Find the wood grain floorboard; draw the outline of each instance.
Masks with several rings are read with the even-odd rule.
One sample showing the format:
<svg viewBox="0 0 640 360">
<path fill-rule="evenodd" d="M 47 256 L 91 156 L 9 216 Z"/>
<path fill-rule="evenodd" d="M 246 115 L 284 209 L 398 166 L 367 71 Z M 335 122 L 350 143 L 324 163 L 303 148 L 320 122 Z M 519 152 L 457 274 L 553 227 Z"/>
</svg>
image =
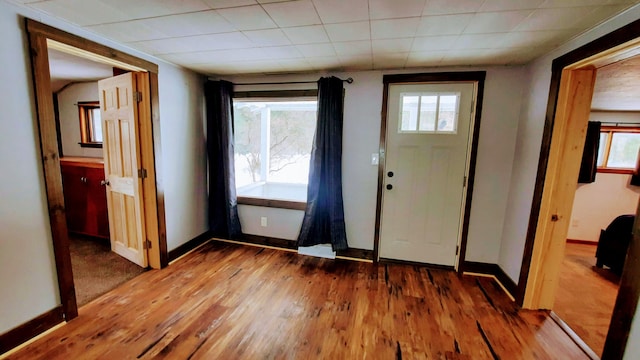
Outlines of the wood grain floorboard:
<svg viewBox="0 0 640 360">
<path fill-rule="evenodd" d="M 313 258 L 292 253 L 212 241 L 163 270 L 151 270 L 104 295 L 82 308 L 78 318 L 11 355 L 7 359 L 384 359 L 587 359 L 581 351 L 545 312 L 520 310 L 491 278 L 459 277 L 455 272 L 408 265 L 387 264 L 379 266 L 365 263 Z"/>
<path fill-rule="evenodd" d="M 606 268 L 599 268 L 595 267 L 596 260 L 595 256 L 596 246 L 585 244 L 566 243 L 565 254 L 560 272 L 560 279 L 553 310 L 595 353 L 601 356 L 608 330 L 618 290 L 619 277 Z"/>
</svg>

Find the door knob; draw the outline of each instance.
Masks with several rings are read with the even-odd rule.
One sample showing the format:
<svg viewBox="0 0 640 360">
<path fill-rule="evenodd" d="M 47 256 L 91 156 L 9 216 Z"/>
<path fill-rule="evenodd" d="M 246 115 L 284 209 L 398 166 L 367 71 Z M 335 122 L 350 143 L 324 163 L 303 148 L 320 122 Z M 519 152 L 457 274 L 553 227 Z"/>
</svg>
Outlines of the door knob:
<svg viewBox="0 0 640 360">
<path fill-rule="evenodd" d="M 83 177 L 80 178 L 81 182 L 86 183 L 87 183 L 87 178 L 83 176 Z"/>
<path fill-rule="evenodd" d="M 99 183 L 104 186 L 106 185 L 107 186 L 111 185 L 110 184 L 109 180 L 103 180 Z"/>
<path fill-rule="evenodd" d="M 387 190 L 391 190 L 393 187 L 393 185 L 389 184 L 387 184 L 386 187 Z"/>
<path fill-rule="evenodd" d="M 395 174 L 391 171 L 390 170 L 387 174 L 388 177 L 393 177 L 394 175 Z"/>
</svg>

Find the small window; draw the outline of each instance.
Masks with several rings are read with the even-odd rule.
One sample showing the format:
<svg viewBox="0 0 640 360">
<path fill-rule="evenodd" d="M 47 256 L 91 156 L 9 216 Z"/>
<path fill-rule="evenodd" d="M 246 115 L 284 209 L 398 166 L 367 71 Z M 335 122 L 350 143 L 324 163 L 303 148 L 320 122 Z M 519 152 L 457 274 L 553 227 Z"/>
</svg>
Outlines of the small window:
<svg viewBox="0 0 640 360">
<path fill-rule="evenodd" d="M 428 133 L 455 134 L 457 130 L 460 97 L 460 93 L 402 93 L 401 97 L 399 133 Z"/>
<path fill-rule="evenodd" d="M 103 140 L 102 126 L 100 108 L 99 102 L 78 102 L 80 125 L 81 140 L 80 145 L 83 147 L 92 147 L 101 148 Z"/>
<path fill-rule="evenodd" d="M 247 197 L 285 201 L 306 202 L 307 187 L 310 163 L 310 154 L 316 126 L 317 100 L 313 97 L 275 97 L 271 98 L 234 98 L 235 173 L 237 193 L 239 197 Z"/>
<path fill-rule="evenodd" d="M 603 127 L 600 136 L 600 142 L 597 163 L 598 171 L 602 172 L 623 173 L 631 173 L 635 170 L 640 146 L 640 128 L 633 128 Z"/>
</svg>

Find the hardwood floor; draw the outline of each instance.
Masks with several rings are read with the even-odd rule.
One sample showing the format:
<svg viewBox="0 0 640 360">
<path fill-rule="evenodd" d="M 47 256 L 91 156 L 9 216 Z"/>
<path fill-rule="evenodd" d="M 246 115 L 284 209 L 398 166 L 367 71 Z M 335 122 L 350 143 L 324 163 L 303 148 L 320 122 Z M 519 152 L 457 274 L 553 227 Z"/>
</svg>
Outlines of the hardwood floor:
<svg viewBox="0 0 640 360">
<path fill-rule="evenodd" d="M 609 326 L 618 290 L 619 278 L 609 270 L 595 267 L 596 260 L 595 256 L 596 246 L 585 244 L 567 243 L 564 257 L 560 273 L 560 280 L 553 309 L 556 314 L 599 356 L 601 356 Z"/>
<path fill-rule="evenodd" d="M 84 307 L 78 318 L 8 357 L 12 359 L 130 359 L 134 358 L 211 359 L 504 359 L 586 359 L 585 355 L 549 317 L 547 312 L 520 310 L 491 278 L 459 277 L 455 272 L 404 265 L 382 265 L 307 257 L 294 253 L 212 241 L 163 270 L 148 271 Z"/>
</svg>

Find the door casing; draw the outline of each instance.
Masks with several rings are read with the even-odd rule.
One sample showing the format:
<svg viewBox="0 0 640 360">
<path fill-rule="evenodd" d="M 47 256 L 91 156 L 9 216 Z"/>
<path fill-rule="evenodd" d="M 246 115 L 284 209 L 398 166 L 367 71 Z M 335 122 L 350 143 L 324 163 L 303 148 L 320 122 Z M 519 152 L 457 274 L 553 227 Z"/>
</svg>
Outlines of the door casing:
<svg viewBox="0 0 640 360">
<path fill-rule="evenodd" d="M 24 19 L 29 42 L 36 107 L 36 112 L 40 141 L 44 180 L 47 199 L 58 283 L 64 319 L 68 321 L 78 316 L 78 311 L 70 255 L 61 175 L 59 142 L 56 127 L 49 69 L 48 48 L 48 41 L 78 49 L 85 53 L 126 66 L 146 70 L 150 91 L 148 114 L 142 138 L 144 148 L 142 165 L 152 177 L 144 183 L 145 202 L 156 221 L 149 222 L 146 226 L 156 227 L 157 238 L 149 238 L 153 250 L 149 252 L 150 260 L 153 256 L 152 267 L 162 268 L 168 265 L 164 197 L 164 192 L 160 176 L 161 152 L 158 86 L 158 66 L 150 62 L 38 22 L 31 19 Z"/>
<path fill-rule="evenodd" d="M 383 100 L 381 116 L 381 123 L 379 153 L 377 198 L 373 258 L 375 263 L 379 261 L 381 215 L 384 178 L 386 146 L 388 100 L 389 84 L 407 83 L 405 84 L 419 83 L 466 82 L 477 82 L 477 88 L 475 104 L 475 112 L 470 136 L 471 140 L 471 149 L 468 164 L 468 175 L 464 206 L 464 212 L 462 224 L 461 235 L 457 265 L 457 270 L 460 274 L 464 271 L 465 257 L 469 224 L 469 220 L 473 191 L 478 145 L 479 133 L 483 99 L 484 83 L 486 76 L 486 71 L 470 71 L 466 72 L 450 72 L 406 74 L 383 75 Z"/>
</svg>

